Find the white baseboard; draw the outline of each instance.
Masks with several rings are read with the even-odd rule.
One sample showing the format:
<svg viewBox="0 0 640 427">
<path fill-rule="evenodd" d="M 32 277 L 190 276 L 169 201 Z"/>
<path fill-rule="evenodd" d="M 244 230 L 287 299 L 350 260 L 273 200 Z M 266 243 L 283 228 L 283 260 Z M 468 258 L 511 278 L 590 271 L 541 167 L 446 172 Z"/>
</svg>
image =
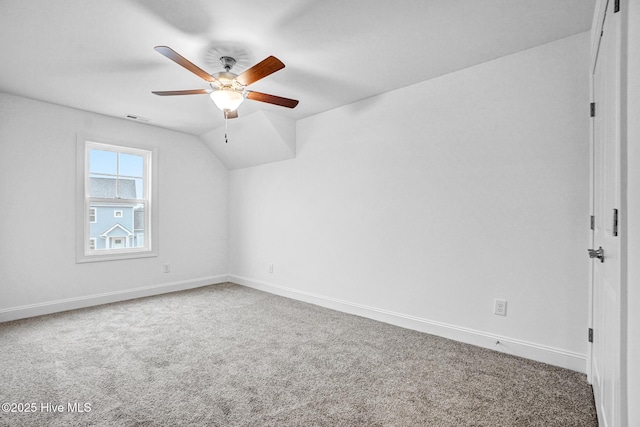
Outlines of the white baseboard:
<svg viewBox="0 0 640 427">
<path fill-rule="evenodd" d="M 0 309 L 0 322 L 3 322 L 71 310 L 104 304 L 184 290 L 215 284 L 224 283 L 230 280 L 228 274 L 213 276 L 136 288 L 78 297 L 27 305 L 3 309 Z"/>
<path fill-rule="evenodd" d="M 484 332 L 386 310 L 286 287 L 231 274 L 229 280 L 240 285 L 348 313 L 419 331 L 525 358 L 584 373 L 586 372 L 586 355 L 516 339 Z"/>
</svg>

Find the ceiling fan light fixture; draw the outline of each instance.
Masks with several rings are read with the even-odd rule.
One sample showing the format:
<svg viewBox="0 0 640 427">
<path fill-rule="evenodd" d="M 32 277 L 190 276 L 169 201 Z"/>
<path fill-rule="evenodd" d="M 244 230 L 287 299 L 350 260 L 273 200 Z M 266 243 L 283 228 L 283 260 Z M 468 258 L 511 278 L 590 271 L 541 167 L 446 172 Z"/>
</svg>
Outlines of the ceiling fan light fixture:
<svg viewBox="0 0 640 427">
<path fill-rule="evenodd" d="M 252 100 L 289 108 L 294 108 L 299 104 L 297 100 L 267 94 L 260 92 L 246 90 L 246 87 L 264 78 L 285 67 L 284 63 L 272 55 L 262 61 L 247 69 L 238 75 L 230 71 L 236 62 L 234 58 L 227 56 L 220 57 L 220 61 L 225 71 L 209 74 L 167 46 L 156 46 L 154 49 L 161 54 L 209 83 L 211 89 L 176 90 L 170 91 L 153 91 L 152 93 L 159 96 L 209 94 L 212 100 L 219 109 L 223 111 L 225 119 L 225 126 L 228 119 L 239 117 L 236 111 L 245 98 Z"/>
<path fill-rule="evenodd" d="M 240 105 L 244 101 L 245 97 L 243 93 L 228 89 L 220 89 L 212 92 L 210 96 L 213 101 L 218 108 L 223 111 L 235 111 Z"/>
</svg>

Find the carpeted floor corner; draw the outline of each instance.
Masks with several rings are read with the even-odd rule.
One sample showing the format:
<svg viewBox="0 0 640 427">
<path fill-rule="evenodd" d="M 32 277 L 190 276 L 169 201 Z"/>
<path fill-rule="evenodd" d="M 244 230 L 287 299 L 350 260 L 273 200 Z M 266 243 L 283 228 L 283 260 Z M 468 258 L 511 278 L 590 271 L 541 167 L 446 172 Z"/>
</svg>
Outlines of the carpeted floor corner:
<svg viewBox="0 0 640 427">
<path fill-rule="evenodd" d="M 233 284 L 226 284 L 0 324 L 0 402 L 16 404 L 0 413 L 0 426 L 179 426 L 504 426 L 585 427 L 598 426 L 591 389 L 582 374 L 257 291 Z"/>
</svg>

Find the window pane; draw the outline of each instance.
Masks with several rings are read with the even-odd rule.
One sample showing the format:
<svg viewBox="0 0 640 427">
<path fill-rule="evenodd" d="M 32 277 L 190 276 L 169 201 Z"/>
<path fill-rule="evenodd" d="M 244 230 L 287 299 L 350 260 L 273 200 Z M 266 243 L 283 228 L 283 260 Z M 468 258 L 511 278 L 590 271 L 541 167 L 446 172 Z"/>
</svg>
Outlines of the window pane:
<svg viewBox="0 0 640 427">
<path fill-rule="evenodd" d="M 89 155 L 90 159 L 90 173 L 95 174 L 104 174 L 117 175 L 117 153 L 109 151 L 100 150 L 94 149 L 90 149 Z"/>
<path fill-rule="evenodd" d="M 131 199 L 142 199 L 146 197 L 144 193 L 144 156 L 124 153 L 94 149 L 90 149 L 89 193 L 89 197 Z"/>
<path fill-rule="evenodd" d="M 93 250 L 118 249 L 122 249 L 126 247 L 135 248 L 140 248 L 145 247 L 145 205 L 133 203 L 92 203 L 89 210 L 95 210 L 97 221 L 89 224 L 89 237 L 90 241 L 95 240 L 94 246 L 89 249 Z M 118 242 L 124 246 L 113 246 Z"/>
<path fill-rule="evenodd" d="M 119 171 L 119 175 L 122 175 L 132 177 L 143 177 L 143 156 L 121 153 L 120 156 Z"/>
</svg>

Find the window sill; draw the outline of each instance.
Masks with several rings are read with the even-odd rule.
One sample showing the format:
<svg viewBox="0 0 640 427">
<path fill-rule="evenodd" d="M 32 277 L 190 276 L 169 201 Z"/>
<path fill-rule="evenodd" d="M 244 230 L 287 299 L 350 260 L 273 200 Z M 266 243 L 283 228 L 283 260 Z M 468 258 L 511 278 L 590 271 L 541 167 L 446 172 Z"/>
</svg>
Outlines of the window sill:
<svg viewBox="0 0 640 427">
<path fill-rule="evenodd" d="M 78 255 L 75 263 L 84 263 L 99 262 L 121 260 L 155 257 L 158 256 L 157 251 L 142 250 L 144 251 L 127 251 L 115 252 L 111 251 L 108 253 L 97 253 L 89 255 Z"/>
</svg>

